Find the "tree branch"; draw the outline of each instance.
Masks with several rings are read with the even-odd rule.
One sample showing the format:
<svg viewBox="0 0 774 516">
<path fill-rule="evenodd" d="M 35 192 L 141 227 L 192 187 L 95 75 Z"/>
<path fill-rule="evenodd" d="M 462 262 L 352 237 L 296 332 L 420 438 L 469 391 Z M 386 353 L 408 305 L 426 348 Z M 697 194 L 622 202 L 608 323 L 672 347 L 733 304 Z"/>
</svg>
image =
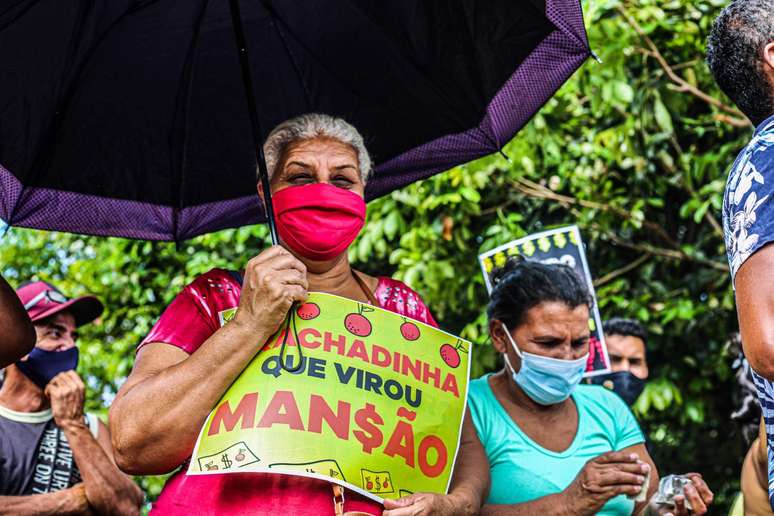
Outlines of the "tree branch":
<svg viewBox="0 0 774 516">
<path fill-rule="evenodd" d="M 632 262 L 601 277 L 593 281 L 593 284 L 595 288 L 605 284 L 637 268 L 646 261 L 651 258 L 652 254 L 644 254 Z"/>
<path fill-rule="evenodd" d="M 724 114 L 715 114 L 713 117 L 715 120 L 726 123 L 735 127 L 744 128 L 749 128 L 752 124 L 748 119 L 744 119 L 732 117 Z"/>
<path fill-rule="evenodd" d="M 711 215 L 709 210 L 707 210 L 704 217 L 710 224 L 713 227 L 714 231 L 719 237 L 724 238 L 724 233 L 722 227 L 715 217 Z"/>
<path fill-rule="evenodd" d="M 625 20 L 635 31 L 644 42 L 648 48 L 648 54 L 655 58 L 658 63 L 671 81 L 677 86 L 677 90 L 683 92 L 688 93 L 698 98 L 708 104 L 728 114 L 722 117 L 724 118 L 714 117 L 718 120 L 726 122 L 737 127 L 751 127 L 752 124 L 741 111 L 731 106 L 727 105 L 718 99 L 706 93 L 688 82 L 675 72 L 674 68 L 667 62 L 663 55 L 653 41 L 633 17 L 628 14 L 623 6 L 620 5 L 616 8 Z"/>
<path fill-rule="evenodd" d="M 612 213 L 622 218 L 629 220 L 635 220 L 631 213 L 623 209 L 607 204 L 591 201 L 579 199 L 559 194 L 539 184 L 524 178 L 519 178 L 513 184 L 518 190 L 527 195 L 543 199 L 552 200 L 566 206 L 564 207 L 575 205 L 593 209 Z M 675 248 L 679 248 L 679 244 L 658 224 L 646 220 L 638 221 L 644 227 L 654 232 L 666 243 Z"/>
<path fill-rule="evenodd" d="M 727 264 L 693 256 L 691 256 L 680 250 L 675 250 L 659 248 L 646 243 L 641 244 L 637 244 L 625 241 L 614 234 L 603 230 L 610 240 L 616 245 L 645 253 L 682 261 L 688 261 L 709 267 L 719 271 L 728 272 L 728 268 Z"/>
<path fill-rule="evenodd" d="M 669 243 L 673 243 L 673 249 L 669 249 L 653 246 L 649 244 L 634 244 L 621 239 L 616 235 L 593 224 L 592 227 L 605 234 L 617 245 L 648 254 L 672 259 L 700 264 L 721 271 L 728 272 L 727 264 L 689 255 L 683 251 L 677 243 L 666 234 L 665 230 L 657 224 L 650 221 L 639 221 L 644 227 L 656 232 Z M 513 184 L 520 192 L 533 197 L 554 201 L 570 209 L 577 206 L 610 212 L 630 220 L 634 219 L 629 212 L 610 205 L 561 195 L 539 184 L 524 178 L 518 178 Z"/>
</svg>

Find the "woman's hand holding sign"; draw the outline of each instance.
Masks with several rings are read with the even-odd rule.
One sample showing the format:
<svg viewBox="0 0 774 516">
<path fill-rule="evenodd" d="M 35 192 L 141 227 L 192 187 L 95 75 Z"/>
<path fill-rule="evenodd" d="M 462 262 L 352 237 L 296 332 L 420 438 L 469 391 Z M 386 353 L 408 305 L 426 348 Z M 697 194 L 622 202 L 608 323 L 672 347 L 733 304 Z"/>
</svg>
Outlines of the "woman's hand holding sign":
<svg viewBox="0 0 774 516">
<path fill-rule="evenodd" d="M 444 495 L 432 493 L 416 493 L 397 500 L 385 499 L 384 504 L 385 510 L 382 516 L 453 516 L 457 515 L 461 516 L 469 514 L 476 514 L 479 508 L 477 507 L 468 507 L 464 500 L 459 500 L 452 494 L 448 495 Z"/>
<path fill-rule="evenodd" d="M 233 322 L 263 335 L 270 336 L 278 330 L 294 302 L 304 302 L 308 296 L 308 284 L 305 265 L 282 246 L 273 246 L 250 260 L 246 267 L 238 311 Z"/>
<path fill-rule="evenodd" d="M 275 246 L 262 252 L 247 263 L 237 312 L 234 320 L 212 333 L 193 355 L 163 342 L 153 342 L 143 345 L 138 354 L 131 377 L 123 386 L 111 408 L 111 422 L 117 429 L 112 438 L 118 464 L 125 472 L 136 473 L 152 471 L 160 473 L 171 471 L 190 455 L 201 427 L 212 408 L 248 363 L 277 330 L 295 301 L 304 301 L 307 297 L 306 267 L 283 247 Z M 196 311 L 203 299 L 199 289 L 187 288 L 178 301 Z M 159 413 L 167 414 L 165 418 L 158 418 Z"/>
</svg>

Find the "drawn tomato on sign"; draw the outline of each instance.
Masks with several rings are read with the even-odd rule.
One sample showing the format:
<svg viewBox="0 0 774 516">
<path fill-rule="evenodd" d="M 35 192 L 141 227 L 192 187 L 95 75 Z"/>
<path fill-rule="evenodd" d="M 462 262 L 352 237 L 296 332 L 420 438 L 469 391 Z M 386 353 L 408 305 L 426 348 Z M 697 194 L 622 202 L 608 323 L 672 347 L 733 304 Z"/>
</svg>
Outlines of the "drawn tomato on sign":
<svg viewBox="0 0 774 516">
<path fill-rule="evenodd" d="M 239 462 L 243 461 L 246 457 L 244 453 L 244 449 L 240 448 L 239 451 L 239 453 L 235 456 L 235 460 Z"/>
<path fill-rule="evenodd" d="M 404 339 L 411 341 L 416 341 L 420 336 L 420 330 L 415 324 L 404 319 L 405 322 L 400 326 L 400 331 Z"/>
<path fill-rule="evenodd" d="M 217 470 L 219 469 L 218 465 L 213 464 L 212 462 L 208 462 L 205 466 L 208 471 Z"/>
<path fill-rule="evenodd" d="M 458 367 L 461 361 L 461 358 L 457 349 L 450 344 L 444 344 L 440 349 L 440 354 L 443 361 L 449 366 L 453 368 Z"/>
<path fill-rule="evenodd" d="M 297 314 L 301 319 L 306 320 L 310 320 L 314 319 L 319 316 L 321 312 L 319 306 L 314 303 L 304 303 L 297 308 Z"/>
<path fill-rule="evenodd" d="M 366 337 L 370 335 L 372 331 L 372 324 L 362 313 L 373 312 L 373 308 L 358 304 L 358 313 L 351 313 L 346 316 L 344 322 L 345 328 L 351 333 L 356 336 L 362 337 Z"/>
<path fill-rule="evenodd" d="M 456 346 L 447 343 L 441 346 L 440 350 L 440 355 L 442 359 L 449 367 L 456 368 L 461 364 L 461 357 L 460 353 L 468 353 L 464 348 L 462 341 L 458 340 Z"/>
</svg>

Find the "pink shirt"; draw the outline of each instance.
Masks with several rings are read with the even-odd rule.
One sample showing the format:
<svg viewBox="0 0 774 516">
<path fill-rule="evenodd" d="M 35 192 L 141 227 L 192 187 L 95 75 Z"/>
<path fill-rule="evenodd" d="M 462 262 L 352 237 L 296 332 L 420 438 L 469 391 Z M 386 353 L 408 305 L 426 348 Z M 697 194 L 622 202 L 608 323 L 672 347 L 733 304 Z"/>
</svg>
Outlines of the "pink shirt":
<svg viewBox="0 0 774 516">
<path fill-rule="evenodd" d="M 286 475 L 255 473 L 189 476 L 184 473 L 185 465 L 168 480 L 152 511 L 155 515 L 226 514 L 237 515 L 277 513 L 281 516 L 299 514 L 334 515 L 332 486 L 326 481 Z M 222 326 L 219 313 L 238 306 L 241 286 L 232 273 L 221 269 L 213 269 L 197 278 L 175 298 L 140 346 L 150 342 L 162 342 L 176 346 L 191 354 Z M 418 294 L 401 282 L 387 277 L 380 277 L 374 294 L 382 308 L 437 327 L 435 320 Z M 382 505 L 351 491 L 346 491 L 345 511 L 360 511 L 377 515 L 382 513 Z"/>
</svg>

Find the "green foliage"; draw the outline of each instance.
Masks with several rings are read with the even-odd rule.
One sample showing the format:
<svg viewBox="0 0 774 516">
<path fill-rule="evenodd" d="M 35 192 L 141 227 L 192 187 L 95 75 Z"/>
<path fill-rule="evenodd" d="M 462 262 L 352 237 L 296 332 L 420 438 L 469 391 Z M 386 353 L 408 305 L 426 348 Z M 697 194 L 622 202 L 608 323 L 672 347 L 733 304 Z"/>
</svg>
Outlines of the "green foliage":
<svg viewBox="0 0 774 516">
<path fill-rule="evenodd" d="M 642 0 L 631 4 L 610 0 L 588 3 L 585 13 L 591 45 L 604 64 L 589 60 L 518 136 L 500 154 L 484 158 L 370 203 L 367 227 L 349 253 L 354 264 L 366 272 L 401 278 L 423 295 L 443 327 L 477 343 L 473 376 L 501 367 L 488 342 L 485 308 L 487 299 L 476 255 L 518 237 L 553 226 L 578 223 L 585 238 L 603 317 L 628 316 L 644 320 L 652 335 L 649 344 L 652 380 L 635 408 L 651 437 L 652 451 L 661 472 L 701 471 L 716 492 L 718 507 L 730 506 L 744 452 L 738 430 L 729 419 L 733 386 L 727 340 L 737 326 L 719 219 L 726 170 L 751 132 L 715 86 L 703 61 L 706 35 L 724 0 Z M 59 283 L 68 294 L 97 293 L 109 308 L 99 323 L 84 329 L 82 370 L 88 376 L 90 408 L 103 411 L 131 369 L 134 348 L 183 284 L 213 266 L 239 268 L 267 243 L 267 229 L 255 226 L 204 236 L 179 245 L 12 230 L 0 247 L 3 274 L 13 282 L 39 277 Z M 141 480 L 150 497 L 157 496 L 161 480 L 153 477 Z M 671 79 L 657 57 L 662 56 L 678 80 Z M 636 32 L 633 22 L 653 41 L 653 47 Z"/>
</svg>

